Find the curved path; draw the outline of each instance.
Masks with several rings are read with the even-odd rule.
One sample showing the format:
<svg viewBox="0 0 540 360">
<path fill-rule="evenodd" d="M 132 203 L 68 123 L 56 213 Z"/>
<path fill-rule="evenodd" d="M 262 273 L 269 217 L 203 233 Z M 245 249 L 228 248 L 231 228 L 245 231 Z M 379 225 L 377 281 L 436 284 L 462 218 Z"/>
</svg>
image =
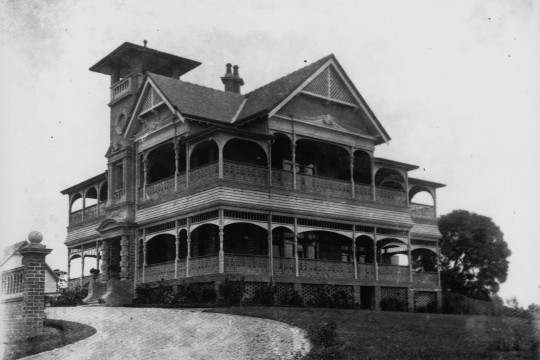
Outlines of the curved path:
<svg viewBox="0 0 540 360">
<path fill-rule="evenodd" d="M 83 306 L 84 307 L 50 308 L 46 310 L 48 318 L 72 321 L 93 326 L 98 331 L 93 336 L 70 345 L 25 358 L 32 359 L 148 359 L 288 359 L 296 352 L 306 353 L 310 346 L 302 330 L 277 321 L 239 316 L 203 312 L 199 310 L 147 308 L 134 308 Z"/>
</svg>

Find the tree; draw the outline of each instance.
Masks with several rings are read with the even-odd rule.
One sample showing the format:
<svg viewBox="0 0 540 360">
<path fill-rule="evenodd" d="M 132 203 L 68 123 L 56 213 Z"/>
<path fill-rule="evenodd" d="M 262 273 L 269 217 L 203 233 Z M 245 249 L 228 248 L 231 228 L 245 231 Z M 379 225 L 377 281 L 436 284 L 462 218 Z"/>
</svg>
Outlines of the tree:
<svg viewBox="0 0 540 360">
<path fill-rule="evenodd" d="M 463 210 L 455 210 L 450 213 L 439 218 L 439 229 L 442 235 L 440 242 L 441 283 L 443 289 L 462 294 L 476 299 L 488 300 L 498 292 L 500 283 L 506 281 L 508 269 L 508 258 L 511 253 L 500 229 L 490 218 Z"/>
</svg>

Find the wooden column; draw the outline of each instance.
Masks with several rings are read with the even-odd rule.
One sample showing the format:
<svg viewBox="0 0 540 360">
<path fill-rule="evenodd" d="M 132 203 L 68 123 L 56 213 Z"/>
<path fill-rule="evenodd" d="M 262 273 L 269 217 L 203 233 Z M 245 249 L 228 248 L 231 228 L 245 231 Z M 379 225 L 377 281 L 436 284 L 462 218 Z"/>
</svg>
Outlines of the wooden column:
<svg viewBox="0 0 540 360">
<path fill-rule="evenodd" d="M 144 153 L 143 154 L 143 197 L 142 202 L 145 202 L 147 199 L 146 189 L 148 181 L 148 158 L 147 160 L 148 153 L 146 152 Z"/>
<path fill-rule="evenodd" d="M 82 201 L 82 205 L 81 218 L 83 222 L 85 218 L 86 197 L 86 194 L 83 193 Z"/>
<path fill-rule="evenodd" d="M 107 179 L 108 184 L 107 193 L 108 191 L 107 200 L 110 205 L 113 201 L 114 188 L 113 177 L 113 166 L 112 164 L 108 164 Z"/>
<path fill-rule="evenodd" d="M 408 236 L 407 253 L 408 258 L 409 276 L 409 281 L 412 282 L 413 280 L 412 268 L 411 249 L 411 241 L 410 232 L 408 232 Z"/>
<path fill-rule="evenodd" d="M 68 254 L 67 259 L 68 257 L 67 272 L 67 276 L 68 288 L 69 286 L 70 275 L 71 265 L 71 260 L 70 256 L 71 248 L 68 247 Z"/>
<path fill-rule="evenodd" d="M 137 231 L 135 241 L 134 271 L 133 287 L 134 295 L 135 297 L 136 286 L 139 279 L 138 278 L 139 274 L 138 270 L 139 264 L 140 242 L 140 235 L 139 231 Z"/>
<path fill-rule="evenodd" d="M 295 276 L 298 277 L 299 275 L 299 267 L 298 248 L 298 238 L 297 219 L 298 218 L 294 217 L 294 248 L 295 268 Z"/>
<path fill-rule="evenodd" d="M 219 242 L 220 246 L 219 253 L 219 267 L 218 272 L 220 273 L 224 273 L 225 271 L 224 254 L 223 246 L 224 238 L 224 224 L 223 209 L 219 209 Z"/>
<path fill-rule="evenodd" d="M 268 184 L 271 188 L 272 184 L 272 158 L 271 154 L 272 148 L 272 144 L 271 140 L 268 140 L 267 142 L 268 156 Z"/>
<path fill-rule="evenodd" d="M 377 229 L 378 228 L 374 227 L 373 234 L 374 250 L 373 248 L 374 253 L 374 257 L 375 275 L 375 280 L 377 280 L 378 282 L 379 277 L 378 268 L 377 249 Z"/>
<path fill-rule="evenodd" d="M 438 259 L 440 258 L 440 253 L 439 244 L 437 240 L 437 245 L 436 250 L 437 258 L 436 265 L 438 277 L 438 285 L 440 291 L 441 285 L 440 268 Z"/>
<path fill-rule="evenodd" d="M 405 191 L 406 201 L 406 205 L 409 206 L 409 187 L 408 178 L 408 174 L 409 173 L 405 172 L 405 177 L 404 175 L 405 181 Z"/>
<path fill-rule="evenodd" d="M 269 273 L 271 280 L 272 284 L 273 282 L 273 277 L 274 273 L 273 272 L 273 247 L 272 226 L 272 212 L 270 212 L 268 216 L 268 240 L 269 268 Z"/>
<path fill-rule="evenodd" d="M 352 228 L 352 250 L 354 266 L 354 279 L 357 280 L 358 278 L 358 269 L 356 253 L 356 232 L 355 225 L 353 225 Z"/>
<path fill-rule="evenodd" d="M 351 186 L 351 192 L 352 198 L 355 198 L 355 191 L 354 172 L 354 150 L 351 146 L 351 154 L 349 157 L 350 176 Z"/>
<path fill-rule="evenodd" d="M 293 142 L 291 146 L 292 169 L 292 171 L 293 177 L 292 175 L 293 181 L 293 189 L 296 189 L 297 187 L 297 182 L 296 177 L 297 179 L 296 172 L 296 150 L 295 137 L 293 133 Z"/>
<path fill-rule="evenodd" d="M 146 263 L 147 245 L 146 240 L 147 236 L 146 233 L 146 229 L 143 229 L 143 255 L 142 274 L 142 281 L 144 284 L 145 280 L 145 269 L 147 264 Z"/>
<path fill-rule="evenodd" d="M 190 224 L 190 220 L 189 216 L 186 220 L 187 222 L 186 226 L 187 234 L 187 246 L 186 267 L 186 277 L 189 277 L 190 273 L 189 271 L 190 267 L 191 247 L 191 239 Z"/>
<path fill-rule="evenodd" d="M 179 191 L 178 190 L 178 179 L 179 171 L 178 173 L 179 163 L 179 145 L 175 138 L 174 144 L 175 160 L 174 185 L 175 192 Z"/>
<path fill-rule="evenodd" d="M 218 146 L 218 177 L 219 179 L 223 179 L 223 147 L 219 145 Z"/>
<path fill-rule="evenodd" d="M 375 203 L 377 199 L 376 196 L 376 192 L 375 173 L 376 172 L 375 169 L 374 158 L 373 154 L 369 154 L 371 155 L 371 170 L 372 194 L 372 199 Z"/>
<path fill-rule="evenodd" d="M 83 285 L 84 267 L 85 263 L 84 250 L 84 245 L 81 245 L 81 269 L 80 284 L 81 288 Z"/>
<path fill-rule="evenodd" d="M 99 240 L 96 240 L 96 266 L 99 271 L 100 268 L 100 257 L 99 244 Z"/>
<path fill-rule="evenodd" d="M 189 149 L 189 145 L 186 141 L 186 168 L 185 177 L 186 175 L 185 181 L 185 185 L 186 189 L 189 188 L 189 178 L 190 162 Z"/>
<path fill-rule="evenodd" d="M 175 271 L 174 278 L 177 279 L 178 277 L 178 270 L 179 252 L 179 242 L 180 240 L 178 228 L 178 220 L 176 220 L 175 223 Z"/>
</svg>

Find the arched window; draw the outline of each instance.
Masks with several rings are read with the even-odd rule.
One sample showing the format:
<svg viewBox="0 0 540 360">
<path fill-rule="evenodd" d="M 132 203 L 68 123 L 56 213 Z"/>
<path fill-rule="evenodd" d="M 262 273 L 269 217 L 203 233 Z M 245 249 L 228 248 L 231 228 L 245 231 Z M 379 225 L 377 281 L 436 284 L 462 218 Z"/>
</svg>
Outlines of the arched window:
<svg viewBox="0 0 540 360">
<path fill-rule="evenodd" d="M 146 260 L 147 265 L 173 261 L 175 260 L 176 253 L 175 236 L 168 234 L 161 234 L 152 238 L 147 242 L 146 246 L 147 250 L 146 255 Z"/>
</svg>

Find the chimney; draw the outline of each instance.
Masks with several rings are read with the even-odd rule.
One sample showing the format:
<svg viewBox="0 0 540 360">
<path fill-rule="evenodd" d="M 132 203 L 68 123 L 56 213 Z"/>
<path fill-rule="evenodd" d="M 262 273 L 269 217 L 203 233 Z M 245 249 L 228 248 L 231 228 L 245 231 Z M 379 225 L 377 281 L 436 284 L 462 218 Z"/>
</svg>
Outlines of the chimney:
<svg viewBox="0 0 540 360">
<path fill-rule="evenodd" d="M 234 73 L 231 72 L 231 64 L 227 62 L 226 67 L 226 73 L 221 79 L 225 87 L 225 91 L 240 94 L 240 88 L 244 83 L 243 79 L 239 75 L 238 71 L 239 67 L 236 65 L 233 66 Z"/>
</svg>

